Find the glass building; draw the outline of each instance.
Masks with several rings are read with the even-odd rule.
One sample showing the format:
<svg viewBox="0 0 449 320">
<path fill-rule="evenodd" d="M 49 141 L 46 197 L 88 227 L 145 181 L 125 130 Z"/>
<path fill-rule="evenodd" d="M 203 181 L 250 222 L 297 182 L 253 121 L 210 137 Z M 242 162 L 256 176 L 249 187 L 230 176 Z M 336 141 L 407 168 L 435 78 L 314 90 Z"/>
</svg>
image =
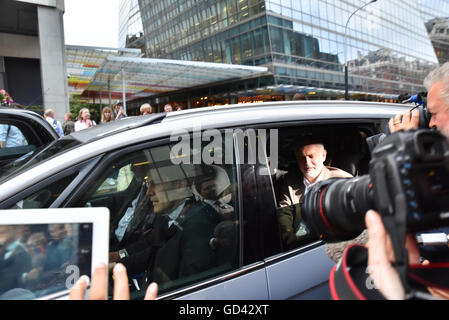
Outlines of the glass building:
<svg viewBox="0 0 449 320">
<path fill-rule="evenodd" d="M 449 45 L 447 26 L 443 33 L 441 25 L 449 16 L 449 0 L 379 0 L 361 9 L 369 0 L 138 0 L 122 0 L 122 8 L 127 4 L 131 10 L 121 10 L 122 20 L 129 30 L 136 30 L 142 25 L 141 32 L 127 33 L 121 28 L 122 44 L 143 49 L 147 57 L 240 64 L 268 67 L 272 75 L 198 88 L 188 92 L 172 95 L 165 100 L 187 99 L 189 107 L 227 103 L 290 99 L 296 93 L 304 93 L 311 98 L 343 98 L 345 89 L 344 67 L 347 62 L 349 73 L 349 91 L 353 99 L 390 100 L 401 94 L 423 91 L 422 83 L 425 76 L 447 57 Z"/>
</svg>

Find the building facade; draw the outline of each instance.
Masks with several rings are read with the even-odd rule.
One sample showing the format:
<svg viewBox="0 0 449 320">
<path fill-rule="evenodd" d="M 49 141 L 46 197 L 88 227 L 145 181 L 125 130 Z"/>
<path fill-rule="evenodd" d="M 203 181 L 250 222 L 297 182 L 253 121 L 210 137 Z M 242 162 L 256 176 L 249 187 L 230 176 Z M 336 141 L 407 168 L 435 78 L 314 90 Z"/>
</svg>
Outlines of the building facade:
<svg viewBox="0 0 449 320">
<path fill-rule="evenodd" d="M 449 43 L 447 39 L 431 34 L 442 28 L 429 28 L 432 20 L 449 18 L 449 0 L 394 0 L 373 2 L 360 10 L 369 1 L 355 0 L 141 0 L 133 2 L 133 13 L 139 12 L 140 19 L 127 19 L 128 26 L 142 24 L 142 31 L 137 38 L 131 33 L 127 38 L 127 45 L 131 47 L 141 47 L 143 43 L 146 57 L 239 64 L 269 67 L 272 76 L 220 84 L 206 88 L 199 88 L 191 94 L 193 106 L 198 105 L 198 96 L 212 100 L 206 103 L 264 101 L 272 99 L 287 99 L 296 93 L 304 93 L 311 98 L 338 98 L 343 96 L 345 86 L 344 65 L 348 63 L 349 77 L 349 90 L 352 98 L 376 100 L 391 99 L 401 94 L 423 91 L 422 83 L 425 76 L 441 62 Z M 122 0 L 122 5 L 131 0 Z"/>
<path fill-rule="evenodd" d="M 64 0 L 34 0 L 26 1 L 0 0 L 0 88 L 6 89 L 17 103 L 28 107 L 36 106 L 42 113 L 46 107 L 54 109 L 56 117 L 62 120 L 65 112 L 69 111 L 69 105 L 67 85 L 63 19 L 64 5 Z"/>
</svg>

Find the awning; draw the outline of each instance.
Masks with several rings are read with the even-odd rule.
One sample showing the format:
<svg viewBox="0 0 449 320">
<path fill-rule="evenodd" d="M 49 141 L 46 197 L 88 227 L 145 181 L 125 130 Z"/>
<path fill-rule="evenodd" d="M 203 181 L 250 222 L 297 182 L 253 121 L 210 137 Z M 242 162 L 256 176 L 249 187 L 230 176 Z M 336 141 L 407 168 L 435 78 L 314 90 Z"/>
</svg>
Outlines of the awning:
<svg viewBox="0 0 449 320">
<path fill-rule="evenodd" d="M 112 49 L 67 46 L 67 68 L 69 75 L 69 86 L 71 95 L 76 94 L 86 98 L 107 98 L 110 94 L 112 98 L 122 100 L 123 91 L 126 91 L 126 100 L 132 100 L 153 95 L 235 79 L 243 79 L 259 75 L 267 72 L 269 68 L 227 64 L 160 59 L 139 58 L 140 50 L 126 49 Z"/>
<path fill-rule="evenodd" d="M 98 70 L 104 63 L 105 59 L 110 56 L 117 56 L 140 57 L 143 55 L 139 49 L 122 49 L 106 48 L 82 46 L 66 45 L 66 58 L 68 81 L 68 85 L 70 97 L 77 95 L 82 95 L 88 86 Z"/>
</svg>

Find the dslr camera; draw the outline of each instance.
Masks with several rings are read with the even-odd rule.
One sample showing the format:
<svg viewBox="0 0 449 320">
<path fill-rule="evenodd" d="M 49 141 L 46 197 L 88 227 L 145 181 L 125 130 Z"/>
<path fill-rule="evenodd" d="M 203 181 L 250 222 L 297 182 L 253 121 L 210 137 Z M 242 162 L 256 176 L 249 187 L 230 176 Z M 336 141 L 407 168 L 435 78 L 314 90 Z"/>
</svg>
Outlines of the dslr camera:
<svg viewBox="0 0 449 320">
<path fill-rule="evenodd" d="M 327 180 L 314 184 L 304 197 L 301 210 L 305 215 L 306 222 L 325 242 L 336 242 L 353 239 L 365 229 L 364 216 L 369 209 L 373 209 L 379 212 L 384 220 L 393 219 L 397 225 L 401 225 L 408 232 L 418 232 L 449 225 L 449 144 L 445 137 L 433 130 L 420 129 L 412 131 L 400 131 L 387 137 L 374 148 L 369 167 L 369 174 L 349 179 L 335 178 Z"/>
</svg>

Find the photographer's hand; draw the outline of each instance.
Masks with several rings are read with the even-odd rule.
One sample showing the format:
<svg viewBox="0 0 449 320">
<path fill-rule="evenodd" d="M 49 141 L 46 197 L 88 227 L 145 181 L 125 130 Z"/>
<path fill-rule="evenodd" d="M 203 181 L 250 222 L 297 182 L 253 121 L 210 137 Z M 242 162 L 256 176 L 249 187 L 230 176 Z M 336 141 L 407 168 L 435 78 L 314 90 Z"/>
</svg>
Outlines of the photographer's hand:
<svg viewBox="0 0 449 320">
<path fill-rule="evenodd" d="M 406 130 L 417 129 L 419 126 L 419 110 L 415 108 L 412 112 L 408 111 L 404 112 L 403 114 L 399 114 L 397 115 L 389 121 L 389 129 L 392 134 L 398 131 L 402 130 Z"/>
<path fill-rule="evenodd" d="M 368 232 L 368 242 L 366 246 L 368 247 L 368 269 L 371 277 L 376 287 L 383 295 L 387 299 L 398 300 L 402 300 L 406 295 L 398 274 L 392 265 L 394 257 L 391 241 L 383 225 L 381 218 L 377 212 L 373 211 L 368 211 L 365 217 L 365 221 Z"/>
</svg>

